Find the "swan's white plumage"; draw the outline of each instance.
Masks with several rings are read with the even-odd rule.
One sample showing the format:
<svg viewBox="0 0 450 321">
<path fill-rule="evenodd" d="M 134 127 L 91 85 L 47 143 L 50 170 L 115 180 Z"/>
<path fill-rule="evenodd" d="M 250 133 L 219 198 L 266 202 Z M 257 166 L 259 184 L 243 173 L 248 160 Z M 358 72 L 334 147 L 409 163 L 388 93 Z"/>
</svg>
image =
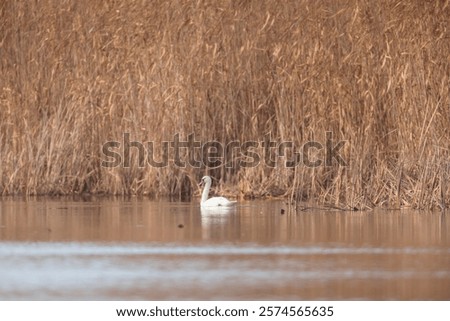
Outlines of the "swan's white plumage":
<svg viewBox="0 0 450 321">
<path fill-rule="evenodd" d="M 200 184 L 204 186 L 201 199 L 201 207 L 228 207 L 236 205 L 237 201 L 231 201 L 224 197 L 213 197 L 208 199 L 210 189 L 212 182 L 211 177 L 205 175 L 202 179 Z"/>
</svg>

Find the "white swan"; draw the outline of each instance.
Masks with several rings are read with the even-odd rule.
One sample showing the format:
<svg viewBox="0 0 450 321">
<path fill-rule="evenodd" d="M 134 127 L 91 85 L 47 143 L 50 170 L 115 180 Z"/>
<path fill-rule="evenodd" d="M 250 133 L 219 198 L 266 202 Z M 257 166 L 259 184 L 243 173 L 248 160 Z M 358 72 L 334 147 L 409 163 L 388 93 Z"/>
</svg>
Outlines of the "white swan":
<svg viewBox="0 0 450 321">
<path fill-rule="evenodd" d="M 236 205 L 237 201 L 231 201 L 224 197 L 213 197 L 208 199 L 210 189 L 212 182 L 211 177 L 209 176 L 204 176 L 201 180 L 201 181 L 199 185 L 204 187 L 202 194 L 201 201 L 201 206 L 202 208 L 213 207 L 230 207 Z"/>
</svg>

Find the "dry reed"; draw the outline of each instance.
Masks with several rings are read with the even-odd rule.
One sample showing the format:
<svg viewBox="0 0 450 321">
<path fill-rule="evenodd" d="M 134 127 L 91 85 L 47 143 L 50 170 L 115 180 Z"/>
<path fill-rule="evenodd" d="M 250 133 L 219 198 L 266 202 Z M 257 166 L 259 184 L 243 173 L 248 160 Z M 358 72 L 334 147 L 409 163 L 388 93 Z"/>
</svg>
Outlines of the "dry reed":
<svg viewBox="0 0 450 321">
<path fill-rule="evenodd" d="M 5 0 L 0 5 L 0 194 L 58 194 L 91 193 L 189 196 L 197 191 L 193 184 L 206 172 L 219 179 L 218 187 L 241 197 L 288 196 L 293 200 L 312 200 L 342 208 L 404 207 L 444 209 L 450 205 L 449 177 L 450 115 L 449 83 L 450 61 L 449 1 L 396 1 L 390 0 L 314 1 L 51 1 Z M 221 167 L 212 169 L 175 166 L 172 162 L 166 168 L 138 167 L 135 152 L 130 167 L 105 168 L 101 166 L 103 144 L 109 140 L 121 141 L 125 131 L 135 141 L 169 141 L 178 132 L 183 139 L 192 132 L 201 141 L 216 140 L 220 142 L 260 140 L 269 133 L 274 141 L 292 141 L 299 146 L 311 139 L 324 143 L 327 130 L 337 140 L 346 140 L 341 154 L 349 166 L 287 167 L 281 165 L 273 168 L 262 165 L 253 168 Z"/>
</svg>

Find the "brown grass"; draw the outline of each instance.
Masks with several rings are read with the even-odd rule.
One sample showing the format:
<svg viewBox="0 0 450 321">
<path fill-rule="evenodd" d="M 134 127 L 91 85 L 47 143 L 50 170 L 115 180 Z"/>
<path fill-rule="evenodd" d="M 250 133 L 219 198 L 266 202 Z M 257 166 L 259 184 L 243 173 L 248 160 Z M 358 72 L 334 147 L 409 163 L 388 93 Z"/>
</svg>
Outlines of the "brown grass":
<svg viewBox="0 0 450 321">
<path fill-rule="evenodd" d="M 194 184 L 206 171 L 219 179 L 219 187 L 241 197 L 284 195 L 296 200 L 310 199 L 343 208 L 404 207 L 423 208 L 448 207 L 450 203 L 449 179 L 450 113 L 449 83 L 450 67 L 449 0 L 425 1 L 334 1 L 49 1 L 6 0 L 0 3 L 0 194 L 50 194 L 99 193 L 151 195 L 190 195 L 198 191 Z M 294 167 L 219 168 L 213 169 L 170 166 L 161 169 L 152 167 L 102 168 L 101 145 L 109 140 L 121 141 L 124 132 L 129 132 L 133 140 L 163 142 L 178 132 L 183 139 L 191 132 L 202 141 L 214 139 L 226 144 L 231 141 L 261 140 L 268 132 L 275 141 L 293 140 L 299 147 L 311 138 L 324 143 L 327 130 L 333 132 L 334 139 L 347 140 L 342 154 L 350 166 Z"/>
</svg>

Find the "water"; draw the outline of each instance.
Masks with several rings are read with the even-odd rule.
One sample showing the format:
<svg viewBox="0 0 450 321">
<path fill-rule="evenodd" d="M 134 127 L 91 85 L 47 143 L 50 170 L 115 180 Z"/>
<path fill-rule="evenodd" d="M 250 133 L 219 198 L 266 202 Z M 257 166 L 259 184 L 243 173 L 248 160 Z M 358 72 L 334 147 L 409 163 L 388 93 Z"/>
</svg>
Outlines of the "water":
<svg viewBox="0 0 450 321">
<path fill-rule="evenodd" d="M 197 204 L 165 201 L 101 199 L 79 200 L 44 199 L 28 200 L 0 199 L 0 300 L 290 300 L 450 300 L 450 214 L 436 212 L 390 211 L 346 212 L 311 210 L 294 213 L 281 201 L 241 202 L 236 210 L 228 212 L 202 212 Z"/>
</svg>

